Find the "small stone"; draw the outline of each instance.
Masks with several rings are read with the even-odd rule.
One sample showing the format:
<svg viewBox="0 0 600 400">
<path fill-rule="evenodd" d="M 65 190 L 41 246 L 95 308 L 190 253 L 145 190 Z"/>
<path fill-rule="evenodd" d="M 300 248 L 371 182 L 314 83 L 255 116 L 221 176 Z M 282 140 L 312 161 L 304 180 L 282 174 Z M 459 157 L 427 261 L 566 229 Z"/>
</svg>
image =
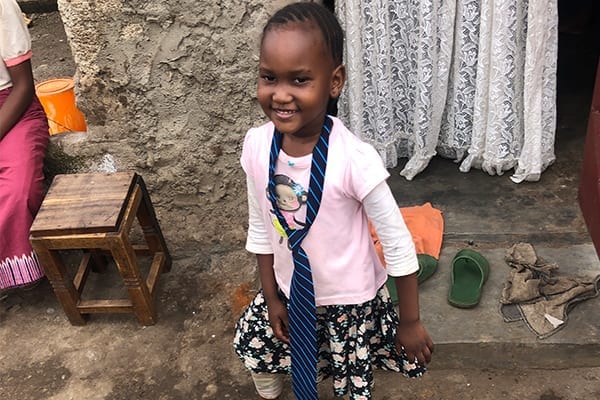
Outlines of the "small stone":
<svg viewBox="0 0 600 400">
<path fill-rule="evenodd" d="M 206 386 L 205 392 L 202 397 L 203 398 L 210 398 L 216 394 L 218 389 L 217 390 L 217 386 L 213 384 L 210 384 Z"/>
<path fill-rule="evenodd" d="M 86 353 L 87 358 L 91 361 L 99 361 L 100 359 L 99 355 L 95 352 L 90 350 Z"/>
</svg>

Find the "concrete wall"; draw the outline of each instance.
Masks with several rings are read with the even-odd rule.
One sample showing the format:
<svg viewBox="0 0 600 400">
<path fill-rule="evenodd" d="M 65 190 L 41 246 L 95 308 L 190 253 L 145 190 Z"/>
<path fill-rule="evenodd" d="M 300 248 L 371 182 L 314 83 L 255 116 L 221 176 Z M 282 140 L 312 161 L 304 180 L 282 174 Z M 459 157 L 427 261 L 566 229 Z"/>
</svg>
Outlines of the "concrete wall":
<svg viewBox="0 0 600 400">
<path fill-rule="evenodd" d="M 208 267 L 214 255 L 234 251 L 243 252 L 247 219 L 245 183 L 239 160 L 242 140 L 247 128 L 265 121 L 255 97 L 258 40 L 264 23 L 273 10 L 291 1 L 227 0 L 131 0 L 58 0 L 58 6 L 77 67 L 76 90 L 79 108 L 86 114 L 89 130 L 84 139 L 70 142 L 67 151 L 85 157 L 85 171 L 108 171 L 134 169 L 140 173 L 148 186 L 166 239 L 174 258 L 182 264 L 202 268 Z"/>
</svg>

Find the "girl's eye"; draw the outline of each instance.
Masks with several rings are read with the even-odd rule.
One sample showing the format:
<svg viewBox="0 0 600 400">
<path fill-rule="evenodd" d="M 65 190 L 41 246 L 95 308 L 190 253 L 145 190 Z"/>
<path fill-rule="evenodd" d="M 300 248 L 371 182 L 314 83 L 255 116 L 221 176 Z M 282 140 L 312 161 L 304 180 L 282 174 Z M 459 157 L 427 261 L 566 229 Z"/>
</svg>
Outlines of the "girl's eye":
<svg viewBox="0 0 600 400">
<path fill-rule="evenodd" d="M 268 75 L 262 75 L 261 78 L 263 80 L 266 82 L 274 82 L 275 80 L 276 79 L 272 76 Z"/>
<path fill-rule="evenodd" d="M 301 84 L 299 85 L 306 83 L 310 79 L 302 77 L 299 77 L 294 79 L 294 83 L 299 84 Z"/>
</svg>

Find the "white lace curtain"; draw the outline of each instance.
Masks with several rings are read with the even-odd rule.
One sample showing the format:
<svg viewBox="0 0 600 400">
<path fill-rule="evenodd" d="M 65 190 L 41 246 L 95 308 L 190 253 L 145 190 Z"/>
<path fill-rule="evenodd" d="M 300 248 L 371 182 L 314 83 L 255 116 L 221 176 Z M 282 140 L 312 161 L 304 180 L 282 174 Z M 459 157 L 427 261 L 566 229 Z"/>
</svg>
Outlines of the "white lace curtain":
<svg viewBox="0 0 600 400">
<path fill-rule="evenodd" d="M 346 50 L 345 59 L 348 70 L 348 82 L 339 104 L 340 116 L 354 132 L 376 147 L 388 168 L 396 167 L 399 157 L 410 158 L 401 173 L 409 181 L 424 169 L 435 154 L 460 161 L 460 171 L 467 172 L 473 167 L 482 169 L 493 176 L 514 168 L 511 178 L 515 182 L 539 180 L 541 174 L 554 160 L 554 143 L 556 119 L 556 76 L 558 29 L 557 0 L 344 0 L 335 2 L 336 13 L 346 33 Z"/>
</svg>

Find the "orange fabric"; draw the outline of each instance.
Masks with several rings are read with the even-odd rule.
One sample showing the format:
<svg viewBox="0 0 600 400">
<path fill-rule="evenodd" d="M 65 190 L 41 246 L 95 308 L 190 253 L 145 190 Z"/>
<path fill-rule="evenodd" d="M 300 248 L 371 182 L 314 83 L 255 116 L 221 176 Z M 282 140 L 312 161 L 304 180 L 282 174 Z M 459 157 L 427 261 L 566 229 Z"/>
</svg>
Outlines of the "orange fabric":
<svg viewBox="0 0 600 400">
<path fill-rule="evenodd" d="M 439 260 L 442 243 L 444 227 L 444 223 L 441 211 L 435 208 L 434 209 L 430 203 L 426 203 L 420 206 L 404 207 L 400 208 L 401 213 L 414 242 L 417 254 L 428 254 Z M 385 266 L 383 254 L 383 250 L 373 226 L 369 221 L 370 232 L 379 257 L 383 265 Z"/>
</svg>

